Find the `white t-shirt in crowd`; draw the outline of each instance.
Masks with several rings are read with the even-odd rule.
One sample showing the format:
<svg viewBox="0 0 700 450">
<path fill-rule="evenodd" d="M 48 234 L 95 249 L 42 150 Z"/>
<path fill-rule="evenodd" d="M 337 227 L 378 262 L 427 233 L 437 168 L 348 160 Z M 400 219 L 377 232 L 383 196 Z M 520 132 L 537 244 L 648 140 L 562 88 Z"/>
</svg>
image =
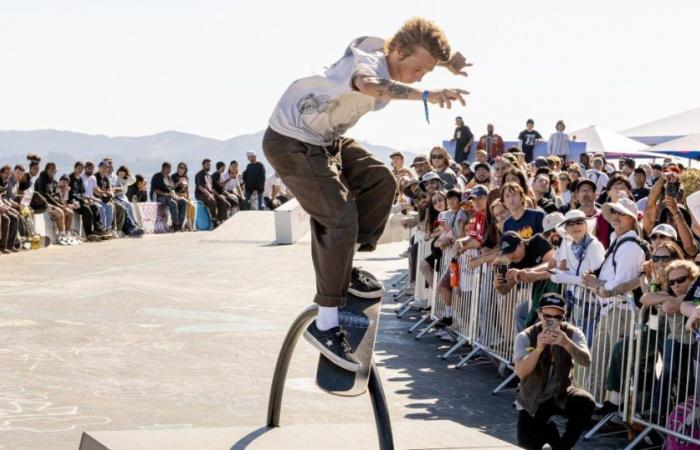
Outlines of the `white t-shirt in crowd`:
<svg viewBox="0 0 700 450">
<path fill-rule="evenodd" d="M 287 196 L 287 189 L 285 185 L 281 179 L 275 174 L 274 174 L 267 177 L 265 183 L 264 192 L 263 196 L 266 197 L 271 198 L 273 186 L 278 186 L 278 195 L 283 196 Z"/>
<path fill-rule="evenodd" d="M 589 169 L 586 173 L 588 179 L 592 181 L 596 184 L 596 193 L 598 194 L 605 189 L 609 180 L 608 175 L 604 173 L 597 169 Z"/>
<path fill-rule="evenodd" d="M 85 191 L 85 195 L 88 197 L 94 197 L 94 190 L 97 184 L 96 179 L 94 175 L 87 175 L 84 171 L 81 175 L 81 179 L 82 179 Z"/>
<path fill-rule="evenodd" d="M 352 84 L 355 76 L 359 74 L 388 79 L 389 72 L 384 50 L 384 40 L 376 37 L 361 37 L 354 40 L 347 48 L 341 59 L 331 66 L 317 74 L 297 80 L 290 85 L 279 101 L 269 121 L 269 126 L 278 133 L 313 145 L 326 146 L 341 136 L 365 114 L 373 110 L 379 110 L 388 104 L 388 100 L 365 95 L 354 89 Z"/>
<path fill-rule="evenodd" d="M 222 179 L 225 183 L 224 190 L 228 192 L 232 192 L 242 185 L 242 176 L 240 173 L 235 177 L 231 177 L 229 172 L 227 172 L 223 175 Z"/>
<path fill-rule="evenodd" d="M 598 269 L 603 263 L 605 256 L 605 249 L 601 242 L 593 237 L 585 252 L 579 267 L 579 261 L 576 257 L 572 247 L 573 241 L 569 238 L 564 239 L 561 245 L 556 251 L 555 255 L 556 263 L 556 268 L 560 267 L 561 261 L 565 260 L 567 265 L 568 270 L 565 271 L 557 270 L 555 275 L 552 276 L 551 280 L 556 283 L 582 284 L 581 276 L 587 272 L 592 272 Z"/>
</svg>

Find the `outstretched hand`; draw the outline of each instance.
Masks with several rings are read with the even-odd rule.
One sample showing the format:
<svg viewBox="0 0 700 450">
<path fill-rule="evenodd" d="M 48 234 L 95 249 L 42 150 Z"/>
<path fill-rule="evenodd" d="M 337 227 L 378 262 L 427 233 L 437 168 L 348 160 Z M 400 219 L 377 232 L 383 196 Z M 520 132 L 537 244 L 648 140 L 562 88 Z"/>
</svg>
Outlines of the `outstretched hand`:
<svg viewBox="0 0 700 450">
<path fill-rule="evenodd" d="M 468 91 L 460 89 L 445 89 L 441 90 L 435 90 L 429 91 L 428 100 L 430 103 L 439 104 L 440 108 L 444 108 L 451 109 L 452 103 L 454 101 L 459 101 L 464 106 L 466 105 L 466 101 L 464 100 L 463 95 L 469 95 Z"/>
<path fill-rule="evenodd" d="M 465 68 L 470 67 L 474 64 L 466 62 L 466 58 L 459 52 L 456 52 L 448 61 L 443 64 L 449 71 L 455 75 L 460 75 L 465 77 L 469 76 L 465 69 Z"/>
</svg>

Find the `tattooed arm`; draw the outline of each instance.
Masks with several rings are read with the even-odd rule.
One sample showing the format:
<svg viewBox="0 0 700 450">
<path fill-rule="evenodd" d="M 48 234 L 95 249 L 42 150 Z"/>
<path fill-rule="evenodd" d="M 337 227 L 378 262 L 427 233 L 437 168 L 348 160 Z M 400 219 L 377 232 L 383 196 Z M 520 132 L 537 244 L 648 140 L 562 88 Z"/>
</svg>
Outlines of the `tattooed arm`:
<svg viewBox="0 0 700 450">
<path fill-rule="evenodd" d="M 375 97 L 387 99 L 422 100 L 422 91 L 392 80 L 359 74 L 353 78 L 353 85 L 355 89 L 364 94 Z M 467 104 L 462 96 L 468 94 L 468 92 L 460 89 L 444 89 L 442 90 L 433 90 L 429 91 L 428 100 L 431 103 L 439 104 L 441 108 L 446 107 L 450 110 L 452 101 L 459 101 L 463 106 Z"/>
</svg>

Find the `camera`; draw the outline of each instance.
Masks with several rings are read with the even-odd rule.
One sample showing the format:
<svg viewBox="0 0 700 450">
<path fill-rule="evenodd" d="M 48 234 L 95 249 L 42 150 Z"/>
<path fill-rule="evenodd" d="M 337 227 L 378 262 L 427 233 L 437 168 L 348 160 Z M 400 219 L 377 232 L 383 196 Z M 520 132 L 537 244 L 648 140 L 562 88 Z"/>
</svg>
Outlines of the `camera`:
<svg viewBox="0 0 700 450">
<path fill-rule="evenodd" d="M 678 199 L 680 195 L 680 183 L 667 183 L 665 186 L 665 196 L 671 197 L 675 199 Z"/>
<path fill-rule="evenodd" d="M 499 264 L 496 266 L 496 270 L 497 274 L 499 274 L 505 277 L 506 274 L 508 269 L 508 265 L 506 264 Z"/>
</svg>

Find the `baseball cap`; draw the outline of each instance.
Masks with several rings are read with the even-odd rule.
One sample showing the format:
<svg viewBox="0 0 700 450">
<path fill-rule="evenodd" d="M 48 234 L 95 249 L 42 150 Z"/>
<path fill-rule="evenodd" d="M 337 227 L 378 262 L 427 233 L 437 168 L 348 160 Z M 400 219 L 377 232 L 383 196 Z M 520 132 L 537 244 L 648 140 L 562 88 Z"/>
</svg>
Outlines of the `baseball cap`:
<svg viewBox="0 0 700 450">
<path fill-rule="evenodd" d="M 543 167 L 548 167 L 549 165 L 546 158 L 541 156 L 539 157 L 537 157 L 534 162 L 534 166 L 538 168 Z"/>
<path fill-rule="evenodd" d="M 390 154 L 389 157 L 392 158 L 396 156 L 401 157 L 403 159 L 404 159 L 404 155 L 399 151 L 397 151 Z"/>
<path fill-rule="evenodd" d="M 248 151 L 246 154 L 246 156 L 256 156 L 256 152 L 254 151 Z"/>
<path fill-rule="evenodd" d="M 563 214 L 559 212 L 554 212 L 546 215 L 543 219 L 542 225 L 543 227 L 543 234 L 553 230 L 557 228 L 557 226 L 561 224 L 565 219 Z"/>
<path fill-rule="evenodd" d="M 566 312 L 566 302 L 562 296 L 558 293 L 550 292 L 545 294 L 541 296 L 539 303 L 539 310 L 548 307 L 553 307 L 559 309 L 563 312 Z"/>
<path fill-rule="evenodd" d="M 419 155 L 415 157 L 411 166 L 412 167 L 416 166 L 418 164 L 424 164 L 428 162 L 425 156 L 421 155 Z"/>
<path fill-rule="evenodd" d="M 677 240 L 678 238 L 677 232 L 671 225 L 667 224 L 660 224 L 655 226 L 652 231 L 649 235 L 651 237 L 656 234 L 668 237 L 674 239 L 672 240 Z"/>
<path fill-rule="evenodd" d="M 474 163 L 471 168 L 472 172 L 476 172 L 478 169 L 483 168 L 490 172 L 491 170 L 491 166 L 487 163 L 480 163 L 476 162 L 478 163 Z"/>
<path fill-rule="evenodd" d="M 515 231 L 509 231 L 504 233 L 500 241 L 500 248 L 503 255 L 507 255 L 513 253 L 518 247 L 523 240 Z"/>
<path fill-rule="evenodd" d="M 478 197 L 485 196 L 489 194 L 489 190 L 486 186 L 480 185 L 475 185 L 468 194 L 467 198 L 473 198 Z"/>
</svg>

